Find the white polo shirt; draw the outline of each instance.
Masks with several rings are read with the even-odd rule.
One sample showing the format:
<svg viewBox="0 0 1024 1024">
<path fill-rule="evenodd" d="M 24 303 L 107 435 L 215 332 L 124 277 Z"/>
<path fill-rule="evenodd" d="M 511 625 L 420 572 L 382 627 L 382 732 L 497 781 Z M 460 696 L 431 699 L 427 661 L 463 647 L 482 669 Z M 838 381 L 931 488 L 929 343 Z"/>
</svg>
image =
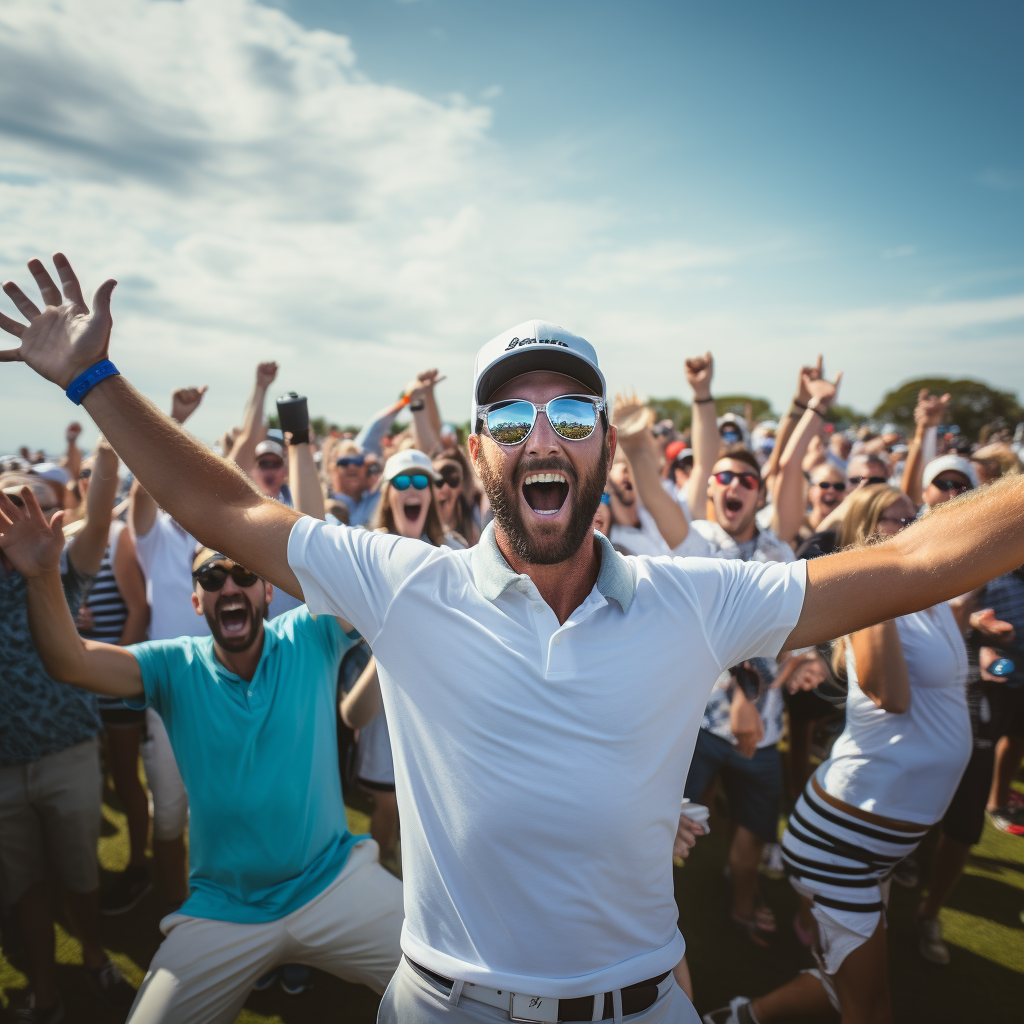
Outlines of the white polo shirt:
<svg viewBox="0 0 1024 1024">
<path fill-rule="evenodd" d="M 461 551 L 303 518 L 292 529 L 287 553 L 311 612 L 340 615 L 363 633 L 376 657 L 394 752 L 396 790 L 402 817 L 406 917 L 401 946 L 410 957 L 439 974 L 502 989 L 556 997 L 575 997 L 623 987 L 672 969 L 685 951 L 673 894 L 672 849 L 687 771 L 709 691 L 723 670 L 753 656 L 775 657 L 798 620 L 805 590 L 805 563 L 769 564 L 717 559 L 623 557 L 600 535 L 601 570 L 595 587 L 562 627 L 529 578 L 511 571 L 487 526 L 477 547 Z"/>
</svg>

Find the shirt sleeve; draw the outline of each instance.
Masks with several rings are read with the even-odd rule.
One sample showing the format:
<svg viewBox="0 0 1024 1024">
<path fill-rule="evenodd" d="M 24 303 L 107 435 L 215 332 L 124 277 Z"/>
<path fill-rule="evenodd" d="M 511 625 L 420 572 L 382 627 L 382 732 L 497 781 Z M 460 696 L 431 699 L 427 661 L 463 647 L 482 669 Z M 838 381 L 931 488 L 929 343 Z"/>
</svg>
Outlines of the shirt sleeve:
<svg viewBox="0 0 1024 1024">
<path fill-rule="evenodd" d="M 144 696 L 139 698 L 125 698 L 124 702 L 130 707 L 139 709 L 150 706 L 162 717 L 167 717 L 171 683 L 175 675 L 183 671 L 186 658 L 186 646 L 190 646 L 190 638 L 180 638 L 175 640 L 145 641 L 127 647 L 139 664 L 143 679 Z"/>
<path fill-rule="evenodd" d="M 334 526 L 310 517 L 303 517 L 293 525 L 288 544 L 288 560 L 302 587 L 305 601 L 311 613 L 336 615 L 353 625 L 371 644 L 379 632 L 391 601 L 409 575 L 431 560 L 448 555 L 447 549 L 438 549 L 421 541 L 344 526 Z"/>
<path fill-rule="evenodd" d="M 800 617 L 806 588 L 806 562 L 778 563 L 745 562 L 737 559 L 689 559 L 680 563 L 696 593 L 705 634 L 712 652 L 723 670 L 754 657 L 776 658 Z"/>
</svg>

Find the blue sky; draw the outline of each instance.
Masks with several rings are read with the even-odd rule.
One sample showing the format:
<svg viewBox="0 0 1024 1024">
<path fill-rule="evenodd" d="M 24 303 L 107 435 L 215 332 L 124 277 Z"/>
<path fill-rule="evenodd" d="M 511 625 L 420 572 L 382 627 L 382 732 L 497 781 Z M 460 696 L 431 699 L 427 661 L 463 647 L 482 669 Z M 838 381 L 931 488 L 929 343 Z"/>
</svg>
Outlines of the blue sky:
<svg viewBox="0 0 1024 1024">
<path fill-rule="evenodd" d="M 798 365 L 824 350 L 827 368 L 847 371 L 841 400 L 869 410 L 887 389 L 917 374 L 969 375 L 1024 391 L 1024 64 L 1019 57 L 1024 11 L 1020 3 L 648 3 L 278 2 L 273 10 L 246 0 L 57 0 L 50 5 L 14 0 L 0 12 L 0 274 L 20 277 L 25 256 L 64 247 L 90 280 L 118 276 L 114 360 L 161 404 L 175 384 L 212 385 L 194 429 L 209 441 L 238 416 L 256 359 L 278 357 L 282 388 L 307 391 L 316 412 L 357 423 L 391 398 L 417 369 L 437 364 L 449 375 L 439 397 L 449 419 L 466 419 L 473 352 L 488 336 L 538 315 L 585 334 L 598 345 L 611 386 L 685 395 L 682 358 L 710 347 L 716 354 L 719 390 L 746 391 L 785 403 Z M 67 413 L 63 398 L 19 368 L 0 374 L 0 448 L 55 443 Z"/>
</svg>

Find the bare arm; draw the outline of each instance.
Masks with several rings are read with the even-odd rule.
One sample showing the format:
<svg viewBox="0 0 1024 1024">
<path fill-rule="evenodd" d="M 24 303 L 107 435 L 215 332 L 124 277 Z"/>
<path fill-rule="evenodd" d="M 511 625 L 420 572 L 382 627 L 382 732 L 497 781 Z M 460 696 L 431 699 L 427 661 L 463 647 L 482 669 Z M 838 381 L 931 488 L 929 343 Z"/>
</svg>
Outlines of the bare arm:
<svg viewBox="0 0 1024 1024">
<path fill-rule="evenodd" d="M 926 389 L 921 389 L 914 412 L 915 424 L 915 434 L 909 447 L 900 486 L 901 490 L 911 499 L 918 508 L 923 504 L 922 484 L 923 480 L 925 439 L 929 429 L 936 427 L 944 418 L 950 397 L 948 393 L 940 397 L 929 395 Z"/>
<path fill-rule="evenodd" d="M 434 392 L 435 386 L 446 378 L 439 376 L 437 369 L 430 369 L 418 375 L 415 381 L 409 386 L 410 410 L 412 412 L 418 447 L 427 454 L 433 456 L 441 451 L 440 429 L 441 425 Z M 422 403 L 422 408 L 414 408 Z"/>
<path fill-rule="evenodd" d="M 290 444 L 291 435 L 286 433 L 286 439 L 289 443 L 289 486 L 296 511 L 320 520 L 325 520 L 325 509 L 324 500 L 311 447 L 308 443 Z"/>
<path fill-rule="evenodd" d="M 257 365 L 254 388 L 247 405 L 241 430 L 235 439 L 233 446 L 228 457 L 247 473 L 251 472 L 255 459 L 255 448 L 266 435 L 266 427 L 264 423 L 264 411 L 266 394 L 270 385 L 276 378 L 278 367 L 275 362 L 264 362 Z"/>
<path fill-rule="evenodd" d="M 364 727 L 380 712 L 383 706 L 375 658 L 371 659 L 350 691 L 341 698 L 339 709 L 343 720 L 350 728 L 357 729 Z"/>
<path fill-rule="evenodd" d="M 114 502 L 118 484 L 118 458 L 114 450 L 101 438 L 97 444 L 95 461 L 86 503 L 86 517 L 83 527 L 76 535 L 69 548 L 69 557 L 79 571 L 91 575 L 98 573 L 107 546 Z"/>
<path fill-rule="evenodd" d="M 67 448 L 64 463 L 64 467 L 69 474 L 72 482 L 77 481 L 81 470 L 82 454 L 76 443 L 77 439 L 81 432 L 81 425 L 75 421 L 68 425 L 66 432 Z"/>
<path fill-rule="evenodd" d="M 691 421 L 691 444 L 693 452 L 693 468 L 686 487 L 686 499 L 693 519 L 705 519 L 707 512 L 708 479 L 719 454 L 721 442 L 717 426 L 716 406 L 710 393 L 714 367 L 712 354 L 708 351 L 705 356 L 687 360 L 685 365 L 687 378 L 693 391 L 693 399 Z"/>
<path fill-rule="evenodd" d="M 813 559 L 806 564 L 808 587 L 799 621 L 783 649 L 803 648 L 860 630 L 880 622 L 915 612 L 964 593 L 1024 564 L 1024 476 L 1006 477 L 990 486 L 978 489 L 946 503 L 884 543 Z"/>
<path fill-rule="evenodd" d="M 778 466 L 792 433 L 800 419 L 810 397 L 806 389 L 806 382 L 810 379 L 821 379 L 823 372 L 823 356 L 819 354 L 814 366 L 804 366 L 799 369 L 797 388 L 790 408 L 787 413 L 780 421 L 776 436 L 776 442 L 768 460 L 762 468 L 762 478 L 766 481 L 774 499 L 774 477 L 778 470 Z"/>
<path fill-rule="evenodd" d="M 903 714 L 909 710 L 911 699 L 910 683 L 905 658 L 895 622 L 890 619 L 854 633 L 850 638 L 856 669 L 859 688 L 880 708 L 890 713 Z"/>
<path fill-rule="evenodd" d="M 136 538 L 146 536 L 154 526 L 158 509 L 157 504 L 136 478 L 132 483 L 129 496 L 128 525 L 134 541 Z"/>
<path fill-rule="evenodd" d="M 150 610 L 146 597 L 145 578 L 137 559 L 134 540 L 129 529 L 123 529 L 117 543 L 113 566 L 114 577 L 119 592 L 127 608 L 127 616 L 118 642 L 122 647 L 145 640 L 150 617 Z"/>
</svg>

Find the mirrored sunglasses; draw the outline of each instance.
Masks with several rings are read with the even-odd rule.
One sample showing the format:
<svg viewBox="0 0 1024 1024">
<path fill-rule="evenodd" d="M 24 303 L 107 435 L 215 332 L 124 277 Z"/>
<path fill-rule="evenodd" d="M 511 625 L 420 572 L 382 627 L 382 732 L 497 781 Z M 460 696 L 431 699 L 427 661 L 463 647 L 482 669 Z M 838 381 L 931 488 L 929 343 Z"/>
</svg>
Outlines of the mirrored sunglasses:
<svg viewBox="0 0 1024 1024">
<path fill-rule="evenodd" d="M 258 575 L 242 566 L 234 564 L 229 568 L 222 563 L 206 563 L 192 573 L 192 577 L 206 592 L 214 592 L 220 590 L 224 585 L 229 574 L 239 587 L 250 587 L 259 580 Z"/>
<path fill-rule="evenodd" d="M 430 482 L 428 476 L 421 474 L 401 474 L 394 477 L 391 481 L 391 485 L 401 492 L 410 488 L 410 484 L 417 490 L 423 490 L 427 488 Z"/>
<path fill-rule="evenodd" d="M 741 484 L 745 489 L 754 490 L 758 489 L 760 483 L 760 479 L 754 472 L 747 472 L 737 473 L 733 471 L 723 471 L 713 474 L 715 480 L 721 485 L 726 486 L 732 483 L 734 479 L 738 479 Z"/>
<path fill-rule="evenodd" d="M 544 413 L 553 430 L 562 438 L 568 440 L 585 440 L 595 431 L 599 414 L 605 410 L 605 403 L 603 399 L 590 396 L 561 396 L 545 404 L 538 405 L 525 400 L 512 400 L 480 406 L 479 412 L 484 418 L 489 435 L 497 442 L 503 445 L 516 445 L 526 440 L 534 428 L 539 413 Z"/>
</svg>

